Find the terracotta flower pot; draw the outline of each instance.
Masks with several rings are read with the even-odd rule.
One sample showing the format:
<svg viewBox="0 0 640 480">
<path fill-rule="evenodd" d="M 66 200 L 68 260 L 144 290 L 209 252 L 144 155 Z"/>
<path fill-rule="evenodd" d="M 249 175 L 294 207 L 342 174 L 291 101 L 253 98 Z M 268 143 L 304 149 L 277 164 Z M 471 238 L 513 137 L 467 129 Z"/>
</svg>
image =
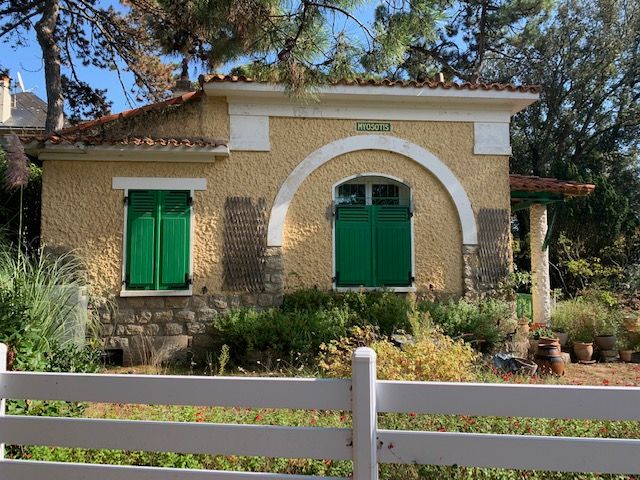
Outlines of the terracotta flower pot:
<svg viewBox="0 0 640 480">
<path fill-rule="evenodd" d="M 620 358 L 622 361 L 627 362 L 631 362 L 631 359 L 633 351 L 631 350 L 620 350 L 619 352 Z"/>
<path fill-rule="evenodd" d="M 595 342 L 599 350 L 614 350 L 616 345 L 616 335 L 602 335 L 595 337 Z"/>
<path fill-rule="evenodd" d="M 573 342 L 573 348 L 574 352 L 579 361 L 590 361 L 593 354 L 593 343 L 581 342 Z"/>
</svg>

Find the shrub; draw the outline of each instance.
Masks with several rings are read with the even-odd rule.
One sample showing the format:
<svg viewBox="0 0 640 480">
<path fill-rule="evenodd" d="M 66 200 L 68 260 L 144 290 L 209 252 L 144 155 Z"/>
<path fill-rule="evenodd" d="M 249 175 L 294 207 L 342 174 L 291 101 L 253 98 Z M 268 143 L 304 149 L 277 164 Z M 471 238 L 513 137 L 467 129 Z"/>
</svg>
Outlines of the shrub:
<svg viewBox="0 0 640 480">
<path fill-rule="evenodd" d="M 70 325 L 88 321 L 79 315 L 79 311 L 71 300 L 84 285 L 81 265 L 69 255 L 55 257 L 45 256 L 41 251 L 37 257 L 29 257 L 0 243 L 0 341 L 7 344 L 15 356 L 14 367 L 23 370 L 46 370 L 50 367 L 49 358 L 55 350 L 60 362 L 78 362 L 78 352 L 72 353 L 73 338 L 66 332 Z"/>
<path fill-rule="evenodd" d="M 455 341 L 434 329 L 423 328 L 416 336 L 414 343 L 409 343 L 400 348 L 384 338 L 379 338 L 371 326 L 363 328 L 357 327 L 351 330 L 351 335 L 322 346 L 318 364 L 326 376 L 345 378 L 351 376 L 351 356 L 354 349 L 360 346 L 370 346 L 377 354 L 377 372 L 378 378 L 385 380 L 430 381 L 468 381 L 474 379 L 473 368 L 477 355 L 471 347 L 460 341 Z"/>
<path fill-rule="evenodd" d="M 602 320 L 610 314 L 607 307 L 601 303 L 588 300 L 584 298 L 577 298 L 570 300 L 558 302 L 555 310 L 552 315 L 552 324 L 556 323 L 565 324 L 568 326 L 567 330 L 572 341 L 581 342 L 592 342 L 597 330 L 601 330 Z"/>
<path fill-rule="evenodd" d="M 538 340 L 541 338 L 555 338 L 555 335 L 553 330 L 549 328 L 545 327 L 539 327 L 534 329 L 533 329 L 530 336 L 533 339 Z"/>
<path fill-rule="evenodd" d="M 314 358 L 318 353 L 320 345 L 345 335 L 350 321 L 349 312 L 338 308 L 305 312 L 301 311 L 287 312 L 276 309 L 261 311 L 249 308 L 245 308 L 231 311 L 215 320 L 214 325 L 219 334 L 220 341 L 229 346 L 231 357 L 237 363 L 245 362 L 252 353 L 259 351 L 268 352 L 275 358 L 282 358 L 290 361 L 295 358 L 304 361 Z"/>
<path fill-rule="evenodd" d="M 354 324 L 362 326 L 371 325 L 377 326 L 382 334 L 389 335 L 399 331 L 410 333 L 415 327 L 417 315 L 414 305 L 402 296 L 391 292 L 351 292 L 341 293 L 320 291 L 319 289 L 302 289 L 285 295 L 282 309 L 286 312 L 311 312 L 336 308 L 349 312 Z"/>
<path fill-rule="evenodd" d="M 511 308 L 507 303 L 494 299 L 489 299 L 472 302 L 462 299 L 456 301 L 452 300 L 448 302 L 421 302 L 418 308 L 429 313 L 433 324 L 439 326 L 445 334 L 453 338 L 461 338 L 472 341 L 483 340 L 487 348 L 491 349 L 503 341 L 506 332 L 513 327 L 513 319 Z"/>
<path fill-rule="evenodd" d="M 621 312 L 616 305 L 590 295 L 586 297 L 579 297 L 575 299 L 559 302 L 553 312 L 551 321 L 552 325 L 557 324 L 566 325 L 570 337 L 573 341 L 584 342 L 592 342 L 594 337 L 600 335 L 615 335 L 620 331 L 622 320 Z"/>
</svg>

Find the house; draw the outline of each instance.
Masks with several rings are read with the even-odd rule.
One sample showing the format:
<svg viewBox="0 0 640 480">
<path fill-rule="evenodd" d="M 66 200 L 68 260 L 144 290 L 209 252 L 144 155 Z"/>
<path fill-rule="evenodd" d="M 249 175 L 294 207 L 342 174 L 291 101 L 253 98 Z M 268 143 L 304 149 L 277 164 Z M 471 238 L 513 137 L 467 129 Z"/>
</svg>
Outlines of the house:
<svg viewBox="0 0 640 480">
<path fill-rule="evenodd" d="M 287 94 L 283 86 L 232 76 L 215 75 L 200 78 L 201 90 L 25 141 L 25 150 L 43 160 L 42 241 L 51 249 L 75 250 L 85 259 L 95 292 L 113 295 L 119 307 L 117 314 L 105 315 L 103 334 L 107 348 L 122 349 L 131 362 L 146 348 L 144 342 L 178 349 L 209 346 L 211 321 L 220 311 L 241 305 L 272 306 L 281 303 L 283 292 L 302 287 L 343 290 L 379 289 L 434 295 L 474 295 L 496 288 L 511 269 L 510 220 L 511 196 L 509 123 L 511 116 L 538 100 L 539 87 L 496 84 L 458 84 L 441 82 L 341 81 L 316 89 L 312 98 L 296 99 Z M 528 177 L 517 187 L 519 203 L 541 200 L 540 179 Z M 572 192 L 557 184 L 555 201 Z"/>
<path fill-rule="evenodd" d="M 47 107 L 46 102 L 31 92 L 19 92 L 11 93 L 11 84 L 10 77 L 5 73 L 0 73 L 0 136 L 13 132 L 22 135 L 42 133 L 45 127 Z"/>
</svg>

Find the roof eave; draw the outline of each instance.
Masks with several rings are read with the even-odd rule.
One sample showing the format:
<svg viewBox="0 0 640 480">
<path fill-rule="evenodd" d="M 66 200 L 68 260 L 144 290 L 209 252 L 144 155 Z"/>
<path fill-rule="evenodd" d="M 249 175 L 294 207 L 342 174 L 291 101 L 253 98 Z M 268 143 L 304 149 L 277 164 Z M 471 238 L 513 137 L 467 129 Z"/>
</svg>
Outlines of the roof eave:
<svg viewBox="0 0 640 480">
<path fill-rule="evenodd" d="M 48 143 L 31 142 L 25 146 L 25 150 L 28 154 L 36 156 L 41 160 L 80 161 L 123 161 L 156 162 L 192 163 L 213 162 L 216 158 L 229 156 L 229 149 L 228 145 L 208 146 L 166 146 L 156 145 L 152 146 L 144 145 L 90 145 L 80 142 L 72 144 L 57 145 Z"/>
<path fill-rule="evenodd" d="M 455 89 L 403 86 L 392 87 L 381 85 L 331 85 L 316 88 L 311 92 L 318 100 L 325 101 L 371 102 L 374 97 L 376 102 L 385 103 L 410 103 L 420 102 L 426 105 L 439 103 L 482 106 L 489 108 L 508 109 L 513 115 L 540 99 L 539 93 L 502 90 L 481 90 Z M 295 99 L 288 95 L 285 87 L 279 84 L 252 82 L 220 82 L 203 83 L 203 88 L 206 95 L 213 96 L 240 97 L 245 99 L 249 97 L 263 99 L 277 99 L 285 103 L 298 103 Z"/>
</svg>

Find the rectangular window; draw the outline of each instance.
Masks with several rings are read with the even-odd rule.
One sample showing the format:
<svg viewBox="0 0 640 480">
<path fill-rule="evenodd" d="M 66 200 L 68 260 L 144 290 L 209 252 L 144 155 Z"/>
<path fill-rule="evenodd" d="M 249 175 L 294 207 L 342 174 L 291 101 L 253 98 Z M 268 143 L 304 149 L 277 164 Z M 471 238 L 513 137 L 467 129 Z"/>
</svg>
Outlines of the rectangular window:
<svg viewBox="0 0 640 480">
<path fill-rule="evenodd" d="M 125 272 L 125 286 L 127 290 L 187 290 L 190 284 L 189 272 L 190 260 L 190 218 L 191 212 L 190 191 L 132 190 L 128 191 L 127 224 L 127 244 Z"/>
<path fill-rule="evenodd" d="M 372 205 L 399 205 L 400 201 L 399 186 L 392 184 L 372 184 Z"/>
<path fill-rule="evenodd" d="M 340 205 L 364 205 L 366 202 L 366 188 L 365 184 L 343 184 L 338 187 L 338 195 L 335 202 Z"/>
</svg>

